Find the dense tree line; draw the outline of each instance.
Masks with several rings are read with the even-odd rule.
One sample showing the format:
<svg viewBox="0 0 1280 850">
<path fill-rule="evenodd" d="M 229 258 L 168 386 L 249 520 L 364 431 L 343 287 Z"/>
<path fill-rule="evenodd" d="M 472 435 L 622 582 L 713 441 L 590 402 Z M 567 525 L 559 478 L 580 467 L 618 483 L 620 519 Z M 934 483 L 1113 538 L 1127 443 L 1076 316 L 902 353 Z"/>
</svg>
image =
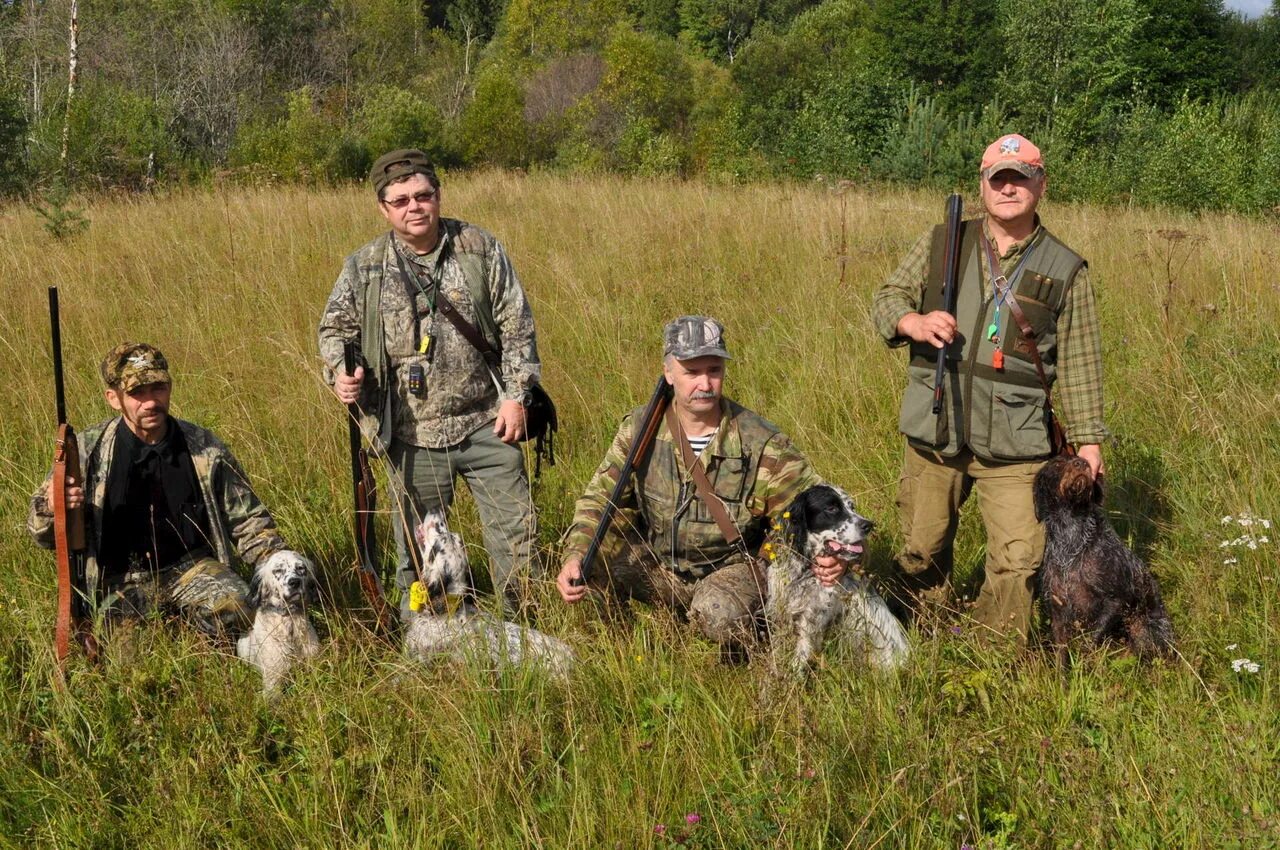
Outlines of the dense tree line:
<svg viewBox="0 0 1280 850">
<path fill-rule="evenodd" d="M 81 0 L 79 14 L 79 82 L 67 109 L 68 0 L 0 0 L 0 192 L 15 195 L 57 180 L 80 188 L 128 187 L 224 178 L 334 181 L 361 177 L 380 151 L 407 144 L 428 149 L 445 167 L 489 165 L 736 179 L 775 177 L 965 183 L 983 143 L 1006 129 L 1035 137 L 1052 159 L 1055 194 L 1078 198 L 1259 211 L 1280 206 L 1280 9 L 1252 21 L 1224 11 L 1220 0 L 487 0 Z M 64 122 L 70 126 L 67 156 L 60 156 Z"/>
</svg>

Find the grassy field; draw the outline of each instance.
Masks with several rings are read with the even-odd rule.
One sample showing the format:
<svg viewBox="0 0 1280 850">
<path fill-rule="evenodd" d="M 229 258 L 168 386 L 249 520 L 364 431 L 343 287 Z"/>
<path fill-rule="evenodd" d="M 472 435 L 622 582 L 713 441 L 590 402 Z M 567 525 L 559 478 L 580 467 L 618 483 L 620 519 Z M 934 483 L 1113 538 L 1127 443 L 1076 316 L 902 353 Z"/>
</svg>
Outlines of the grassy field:
<svg viewBox="0 0 1280 850">
<path fill-rule="evenodd" d="M 277 704 L 261 700 L 255 671 L 186 632 L 148 623 L 115 638 L 100 669 L 73 663 L 67 692 L 52 688 L 53 559 L 25 537 L 26 501 L 49 464 L 54 415 L 45 286 L 60 285 L 71 419 L 80 427 L 107 417 L 96 364 L 122 338 L 151 340 L 167 354 L 175 377 L 175 414 L 214 428 L 234 449 L 292 545 L 316 559 L 339 600 L 352 592 L 344 413 L 320 380 L 314 328 L 343 256 L 379 229 L 369 193 L 276 188 L 95 201 L 87 234 L 55 243 L 25 208 L 0 209 L 0 351 L 13 378 L 0 406 L 0 846 L 99 847 L 850 847 L 1280 847 L 1280 636 L 1275 535 L 1260 519 L 1280 520 L 1280 230 L 1270 221 L 1046 204 L 1046 222 L 1090 259 L 1104 319 L 1111 514 L 1123 536 L 1153 563 L 1179 633 L 1180 660 L 1150 669 L 1105 654 L 1083 658 L 1064 679 L 1041 653 L 979 643 L 966 627 L 914 638 L 915 660 L 900 676 L 882 677 L 833 661 L 804 685 L 762 695 L 763 669 L 720 667 L 715 651 L 660 615 L 641 615 L 631 630 L 609 629 L 559 605 L 549 578 L 539 584 L 539 626 L 572 641 L 584 663 L 565 685 L 528 673 L 410 666 L 334 605 L 317 618 L 327 648 Z M 662 323 L 686 311 L 720 316 L 734 352 L 727 392 L 773 419 L 879 523 L 873 566 L 886 569 L 898 537 L 893 501 L 902 448 L 894 427 L 905 362 L 876 339 L 866 319 L 871 295 L 917 234 L 942 215 L 942 197 L 904 191 L 687 184 L 478 173 L 445 182 L 445 212 L 487 226 L 505 242 L 534 304 L 547 384 L 561 408 L 560 462 L 534 488 L 548 563 L 577 497 L 625 409 L 646 399 L 658 371 Z M 980 525 L 968 516 L 957 549 L 967 588 L 983 555 Z M 464 500 L 457 522 L 471 545 L 480 540 L 472 509 Z M 1259 663 L 1258 673 L 1232 669 L 1240 657 Z"/>
</svg>

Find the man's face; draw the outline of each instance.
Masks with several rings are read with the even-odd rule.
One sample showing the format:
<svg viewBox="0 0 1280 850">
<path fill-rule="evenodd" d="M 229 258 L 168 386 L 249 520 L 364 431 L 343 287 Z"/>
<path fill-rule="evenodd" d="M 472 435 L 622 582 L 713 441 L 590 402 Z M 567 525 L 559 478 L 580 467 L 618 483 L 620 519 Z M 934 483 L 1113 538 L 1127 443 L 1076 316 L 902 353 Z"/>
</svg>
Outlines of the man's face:
<svg viewBox="0 0 1280 850">
<path fill-rule="evenodd" d="M 988 178 L 981 178 L 981 193 L 984 206 L 991 218 L 1003 223 L 1012 224 L 1033 215 L 1045 189 L 1046 181 L 1043 174 L 1031 178 L 1009 168 L 993 174 Z"/>
<path fill-rule="evenodd" d="M 677 405 L 695 414 L 706 413 L 718 408 L 725 372 L 725 361 L 721 357 L 710 355 L 682 361 L 669 356 L 664 362 L 664 373 L 667 380 L 674 387 L 674 400 Z"/>
<path fill-rule="evenodd" d="M 411 244 L 424 241 L 433 243 L 439 226 L 440 195 L 425 175 L 415 174 L 403 180 L 389 185 L 384 189 L 383 198 L 379 203 L 379 209 L 397 235 Z"/>
<path fill-rule="evenodd" d="M 120 413 L 131 431 L 141 437 L 145 435 L 158 437 L 162 435 L 168 415 L 172 387 L 170 383 L 152 383 L 139 386 L 129 392 L 108 388 L 106 392 L 106 398 L 111 407 Z"/>
</svg>

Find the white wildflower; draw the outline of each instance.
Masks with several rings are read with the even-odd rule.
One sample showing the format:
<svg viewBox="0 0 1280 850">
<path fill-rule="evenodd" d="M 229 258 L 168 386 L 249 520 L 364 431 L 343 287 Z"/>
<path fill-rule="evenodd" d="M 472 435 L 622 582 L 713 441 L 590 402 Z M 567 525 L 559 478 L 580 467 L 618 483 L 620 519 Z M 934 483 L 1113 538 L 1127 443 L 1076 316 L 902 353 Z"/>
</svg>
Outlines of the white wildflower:
<svg viewBox="0 0 1280 850">
<path fill-rule="evenodd" d="M 1229 557 L 1223 560 L 1223 565 L 1233 565 L 1238 564 L 1238 559 L 1234 557 Z"/>
<path fill-rule="evenodd" d="M 1234 521 L 1234 517 L 1230 515 L 1222 517 L 1220 522 L 1223 526 L 1229 524 Z"/>
<path fill-rule="evenodd" d="M 1232 665 L 1233 671 L 1238 673 L 1245 672 L 1252 674 L 1257 674 L 1260 670 L 1260 664 L 1247 658 L 1241 658 L 1232 660 Z"/>
<path fill-rule="evenodd" d="M 1233 643 L 1226 646 L 1225 649 L 1228 651 L 1233 651 L 1238 648 L 1238 643 Z"/>
</svg>

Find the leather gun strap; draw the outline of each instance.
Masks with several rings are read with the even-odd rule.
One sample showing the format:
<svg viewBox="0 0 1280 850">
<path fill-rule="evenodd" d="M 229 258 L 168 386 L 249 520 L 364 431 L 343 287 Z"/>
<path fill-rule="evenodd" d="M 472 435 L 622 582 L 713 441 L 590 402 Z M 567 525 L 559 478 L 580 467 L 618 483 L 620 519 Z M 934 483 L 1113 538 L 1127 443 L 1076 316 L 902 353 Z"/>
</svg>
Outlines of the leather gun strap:
<svg viewBox="0 0 1280 850">
<path fill-rule="evenodd" d="M 65 425 L 58 428 L 49 497 L 54 519 L 54 531 L 58 586 L 55 634 L 55 654 L 59 662 L 64 661 L 69 654 L 72 625 L 72 583 L 70 542 L 65 495 L 67 468 L 67 430 Z"/>
<path fill-rule="evenodd" d="M 1018 325 L 1025 340 L 1029 343 L 1030 353 L 1040 381 L 1046 394 L 1046 405 L 1052 412 L 1051 390 L 1038 349 L 1035 333 L 1023 310 L 1020 306 L 1010 284 L 1010 290 L 1004 302 Z M 991 244 L 984 235 L 982 241 L 992 275 L 997 274 L 1000 267 Z"/>
<path fill-rule="evenodd" d="M 698 496 L 707 507 L 727 542 L 736 548 L 744 549 L 741 533 L 731 520 L 723 503 L 714 493 L 701 461 L 695 456 L 676 415 L 673 408 L 669 406 L 665 413 L 667 423 L 674 440 L 678 445 L 686 467 L 690 472 Z"/>
</svg>

